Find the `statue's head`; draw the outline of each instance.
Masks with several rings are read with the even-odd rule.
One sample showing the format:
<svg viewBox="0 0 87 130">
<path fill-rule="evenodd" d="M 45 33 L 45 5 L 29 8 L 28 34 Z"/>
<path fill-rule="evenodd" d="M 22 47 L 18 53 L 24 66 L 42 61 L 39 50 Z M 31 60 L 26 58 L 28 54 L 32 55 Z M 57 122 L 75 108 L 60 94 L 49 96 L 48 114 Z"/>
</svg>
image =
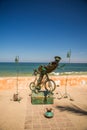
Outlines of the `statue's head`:
<svg viewBox="0 0 87 130">
<path fill-rule="evenodd" d="M 55 61 L 60 61 L 61 59 L 61 57 L 57 56 L 53 57 L 55 58 Z"/>
</svg>

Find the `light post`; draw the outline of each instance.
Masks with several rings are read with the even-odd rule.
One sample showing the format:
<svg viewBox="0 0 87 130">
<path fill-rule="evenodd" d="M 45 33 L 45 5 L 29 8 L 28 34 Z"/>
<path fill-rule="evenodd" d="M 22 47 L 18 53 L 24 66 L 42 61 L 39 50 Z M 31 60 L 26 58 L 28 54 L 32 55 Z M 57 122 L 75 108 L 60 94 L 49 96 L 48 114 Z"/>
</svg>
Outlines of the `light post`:
<svg viewBox="0 0 87 130">
<path fill-rule="evenodd" d="M 67 53 L 67 58 L 69 58 L 69 64 L 70 62 L 71 58 L 70 60 L 71 56 L 71 48 Z"/>
<path fill-rule="evenodd" d="M 17 88 L 16 91 L 17 89 L 16 93 L 18 94 L 18 76 L 19 72 L 18 67 L 19 60 L 19 56 L 16 56 L 15 61 L 16 65 L 17 75 L 16 84 Z"/>
<path fill-rule="evenodd" d="M 16 94 L 13 95 L 13 100 L 15 101 L 19 101 L 18 94 L 18 76 L 19 72 L 18 67 L 19 60 L 19 56 L 17 56 L 15 57 L 16 69 L 17 73 L 16 80 Z"/>
<path fill-rule="evenodd" d="M 61 98 L 59 99 L 64 98 L 68 98 L 68 96 L 70 100 L 73 101 L 73 100 L 70 95 L 67 91 L 67 86 L 68 78 L 68 74 L 67 74 L 65 86 L 65 92 Z M 71 54 L 71 50 L 67 52 L 67 58 L 69 58 L 69 64 L 70 62 Z"/>
</svg>

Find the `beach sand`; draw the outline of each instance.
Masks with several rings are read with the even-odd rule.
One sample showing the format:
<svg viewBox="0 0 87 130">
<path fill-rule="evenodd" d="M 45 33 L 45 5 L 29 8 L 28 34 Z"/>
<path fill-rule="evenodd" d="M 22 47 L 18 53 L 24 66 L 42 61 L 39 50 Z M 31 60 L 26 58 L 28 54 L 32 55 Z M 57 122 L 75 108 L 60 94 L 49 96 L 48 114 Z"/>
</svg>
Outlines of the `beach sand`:
<svg viewBox="0 0 87 130">
<path fill-rule="evenodd" d="M 1 77 L 0 80 L 0 130 L 46 130 L 87 130 L 87 75 L 70 75 L 66 76 L 50 76 L 51 80 L 52 78 L 58 86 L 54 92 L 54 104 L 44 105 L 32 105 L 30 101 L 32 97 L 28 96 L 32 93 L 31 92 L 29 88 L 29 83 L 33 81 L 34 79 L 34 77 L 33 76 L 27 77 L 18 77 L 18 90 L 20 101 L 13 101 L 13 94 L 16 93 L 17 89 L 17 78 L 15 77 Z M 54 110 L 54 116 L 52 119 L 48 119 L 48 122 L 47 119 L 43 116 L 44 112 L 44 108 L 46 108 L 47 107 L 52 107 Z M 68 98 L 64 98 L 63 96 L 65 93 L 66 87 L 67 89 Z M 38 119 L 40 118 L 39 122 L 36 121 L 38 117 Z M 36 115 L 37 113 L 37 109 L 38 111 L 38 115 Z M 32 110 L 32 114 L 31 116 L 31 112 Z M 41 115 L 40 116 L 40 117 L 37 116 Z M 69 99 L 71 98 L 72 100 Z"/>
</svg>

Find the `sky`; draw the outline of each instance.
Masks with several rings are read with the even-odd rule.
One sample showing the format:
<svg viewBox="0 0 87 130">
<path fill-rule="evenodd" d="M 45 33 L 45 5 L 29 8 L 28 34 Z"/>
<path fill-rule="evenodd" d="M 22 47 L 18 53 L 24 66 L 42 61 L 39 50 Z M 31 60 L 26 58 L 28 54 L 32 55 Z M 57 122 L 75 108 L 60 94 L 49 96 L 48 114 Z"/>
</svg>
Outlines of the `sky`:
<svg viewBox="0 0 87 130">
<path fill-rule="evenodd" d="M 54 60 L 54 56 L 59 56 L 62 58 L 61 62 L 68 62 L 69 58 L 67 58 L 67 52 L 71 51 L 70 61 L 73 63 L 87 63 L 87 0 L 0 0 L 0 62 L 14 62 L 15 57 L 19 55 L 19 60 L 22 62 L 47 62 L 52 61 Z"/>
</svg>

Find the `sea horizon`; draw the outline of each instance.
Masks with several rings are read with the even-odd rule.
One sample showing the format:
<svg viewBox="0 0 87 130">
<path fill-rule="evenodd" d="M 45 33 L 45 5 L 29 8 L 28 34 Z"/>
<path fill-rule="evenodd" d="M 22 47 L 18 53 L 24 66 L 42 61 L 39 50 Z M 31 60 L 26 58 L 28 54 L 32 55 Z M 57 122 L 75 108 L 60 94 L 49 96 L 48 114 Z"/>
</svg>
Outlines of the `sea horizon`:
<svg viewBox="0 0 87 130">
<path fill-rule="evenodd" d="M 19 63 L 11 62 L 0 62 L 0 77 L 7 76 L 16 76 L 18 71 L 18 75 L 21 76 L 29 76 L 33 74 L 33 70 L 35 69 L 39 69 L 37 68 L 41 65 L 46 65 L 49 63 L 47 62 L 17 62 Z M 59 65 L 53 72 L 61 74 L 65 74 L 67 72 L 76 73 L 74 74 L 78 73 L 82 73 L 80 72 L 86 73 L 87 71 L 87 63 L 59 63 Z"/>
</svg>

